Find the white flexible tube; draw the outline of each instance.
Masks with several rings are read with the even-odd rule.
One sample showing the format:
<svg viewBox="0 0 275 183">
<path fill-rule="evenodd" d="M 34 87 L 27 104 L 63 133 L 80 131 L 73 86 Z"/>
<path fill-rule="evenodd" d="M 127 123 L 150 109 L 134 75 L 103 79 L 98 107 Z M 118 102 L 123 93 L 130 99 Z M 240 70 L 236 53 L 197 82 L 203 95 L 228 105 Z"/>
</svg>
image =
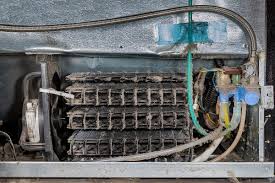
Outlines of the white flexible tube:
<svg viewBox="0 0 275 183">
<path fill-rule="evenodd" d="M 221 137 L 213 141 L 209 147 L 200 155 L 193 160 L 192 162 L 203 162 L 208 160 L 209 158 L 220 144 L 222 141 L 224 137 L 225 136 Z"/>
<path fill-rule="evenodd" d="M 237 134 L 233 142 L 227 150 L 223 153 L 214 159 L 210 161 L 212 162 L 215 162 L 220 161 L 226 158 L 235 148 L 240 140 L 245 127 L 246 113 L 246 104 L 244 103 L 242 103 L 242 111 L 241 120 Z"/>
<path fill-rule="evenodd" d="M 222 141 L 224 137 L 220 137 L 212 142 L 212 143 L 202 154 L 195 158 L 192 162 L 203 162 L 208 160 L 209 158 L 214 152 Z M 232 118 L 230 122 L 230 131 L 232 131 L 236 129 L 240 122 L 241 114 L 242 113 L 241 106 L 241 102 L 236 102 L 233 109 L 233 114 Z"/>
</svg>

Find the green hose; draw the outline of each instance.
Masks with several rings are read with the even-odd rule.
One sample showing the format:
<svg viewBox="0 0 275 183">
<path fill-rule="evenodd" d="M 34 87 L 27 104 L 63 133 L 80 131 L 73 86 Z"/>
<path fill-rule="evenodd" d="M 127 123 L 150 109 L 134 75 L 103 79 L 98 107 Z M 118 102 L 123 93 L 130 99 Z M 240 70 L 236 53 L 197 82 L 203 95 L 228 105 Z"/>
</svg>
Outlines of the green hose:
<svg viewBox="0 0 275 183">
<path fill-rule="evenodd" d="M 192 59 L 192 55 L 190 47 L 188 48 L 187 63 L 187 91 L 188 105 L 189 111 L 193 124 L 198 132 L 202 135 L 204 135 L 204 136 L 208 134 L 204 128 L 200 125 L 195 114 L 195 112 L 193 106 L 193 74 L 192 76 L 193 70 Z M 193 40 L 192 37 L 192 12 L 189 12 L 188 15 L 188 22 L 189 20 L 188 29 L 188 38 L 189 44 L 192 44 Z M 192 6 L 192 0 L 188 0 L 188 5 L 191 6 Z"/>
</svg>

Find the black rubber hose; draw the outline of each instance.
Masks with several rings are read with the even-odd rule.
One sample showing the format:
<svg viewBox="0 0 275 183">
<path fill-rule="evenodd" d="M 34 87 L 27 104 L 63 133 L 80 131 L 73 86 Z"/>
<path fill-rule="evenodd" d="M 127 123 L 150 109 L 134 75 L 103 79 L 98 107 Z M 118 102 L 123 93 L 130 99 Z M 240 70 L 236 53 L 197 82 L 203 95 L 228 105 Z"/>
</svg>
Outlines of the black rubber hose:
<svg viewBox="0 0 275 183">
<path fill-rule="evenodd" d="M 244 31 L 246 35 L 249 39 L 249 57 L 255 57 L 257 48 L 256 36 L 251 26 L 243 17 L 236 13 L 230 10 L 223 8 L 215 6 L 203 5 L 196 5 L 194 6 L 189 6 L 177 7 L 163 10 L 155 11 L 127 16 L 115 18 L 101 20 L 89 21 L 85 22 L 64 24 L 50 25 L 38 25 L 34 26 L 20 25 L 0 24 L 0 31 L 11 32 L 38 32 L 55 31 L 73 29 L 89 27 L 96 27 L 117 24 L 131 22 L 146 19 L 169 15 L 174 14 L 189 12 L 208 12 L 217 14 L 222 15 L 228 18 L 240 26 L 240 28 Z"/>
</svg>

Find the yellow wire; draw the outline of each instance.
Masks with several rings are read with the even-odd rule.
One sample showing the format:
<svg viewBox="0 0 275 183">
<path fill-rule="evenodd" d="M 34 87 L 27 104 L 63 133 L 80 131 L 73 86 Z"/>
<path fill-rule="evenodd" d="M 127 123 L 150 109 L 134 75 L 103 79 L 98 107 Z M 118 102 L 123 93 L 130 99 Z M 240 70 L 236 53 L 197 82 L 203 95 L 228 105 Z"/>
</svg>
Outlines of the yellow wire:
<svg viewBox="0 0 275 183">
<path fill-rule="evenodd" d="M 229 112 L 227 106 L 229 106 L 224 104 L 222 105 L 223 109 L 224 119 L 226 129 L 228 129 L 230 126 Z"/>
<path fill-rule="evenodd" d="M 212 124 L 217 125 L 215 124 L 217 123 L 212 120 L 210 115 L 209 114 L 208 112 L 206 115 L 208 119 Z"/>
</svg>

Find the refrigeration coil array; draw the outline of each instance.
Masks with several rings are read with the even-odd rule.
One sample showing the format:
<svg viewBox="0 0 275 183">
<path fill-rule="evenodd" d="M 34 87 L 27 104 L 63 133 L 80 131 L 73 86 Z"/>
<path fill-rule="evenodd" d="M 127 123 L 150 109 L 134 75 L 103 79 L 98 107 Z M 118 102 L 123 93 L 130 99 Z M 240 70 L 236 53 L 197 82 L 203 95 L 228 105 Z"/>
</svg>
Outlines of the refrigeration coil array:
<svg viewBox="0 0 275 183">
<path fill-rule="evenodd" d="M 68 128 L 75 131 L 68 140 L 70 147 L 68 154 L 75 158 L 89 158 L 94 159 L 117 156 L 122 156 L 147 152 L 169 148 L 189 142 L 192 138 L 191 126 L 188 121 L 188 110 L 186 104 L 186 98 L 185 79 L 184 74 L 154 73 L 74 73 L 66 77 L 69 86 L 65 90 L 66 92 L 74 95 L 74 99 L 66 99 L 66 102 L 70 109 L 67 113 L 68 121 L 69 119 Z M 189 156 L 188 152 L 179 154 L 181 158 Z"/>
</svg>

